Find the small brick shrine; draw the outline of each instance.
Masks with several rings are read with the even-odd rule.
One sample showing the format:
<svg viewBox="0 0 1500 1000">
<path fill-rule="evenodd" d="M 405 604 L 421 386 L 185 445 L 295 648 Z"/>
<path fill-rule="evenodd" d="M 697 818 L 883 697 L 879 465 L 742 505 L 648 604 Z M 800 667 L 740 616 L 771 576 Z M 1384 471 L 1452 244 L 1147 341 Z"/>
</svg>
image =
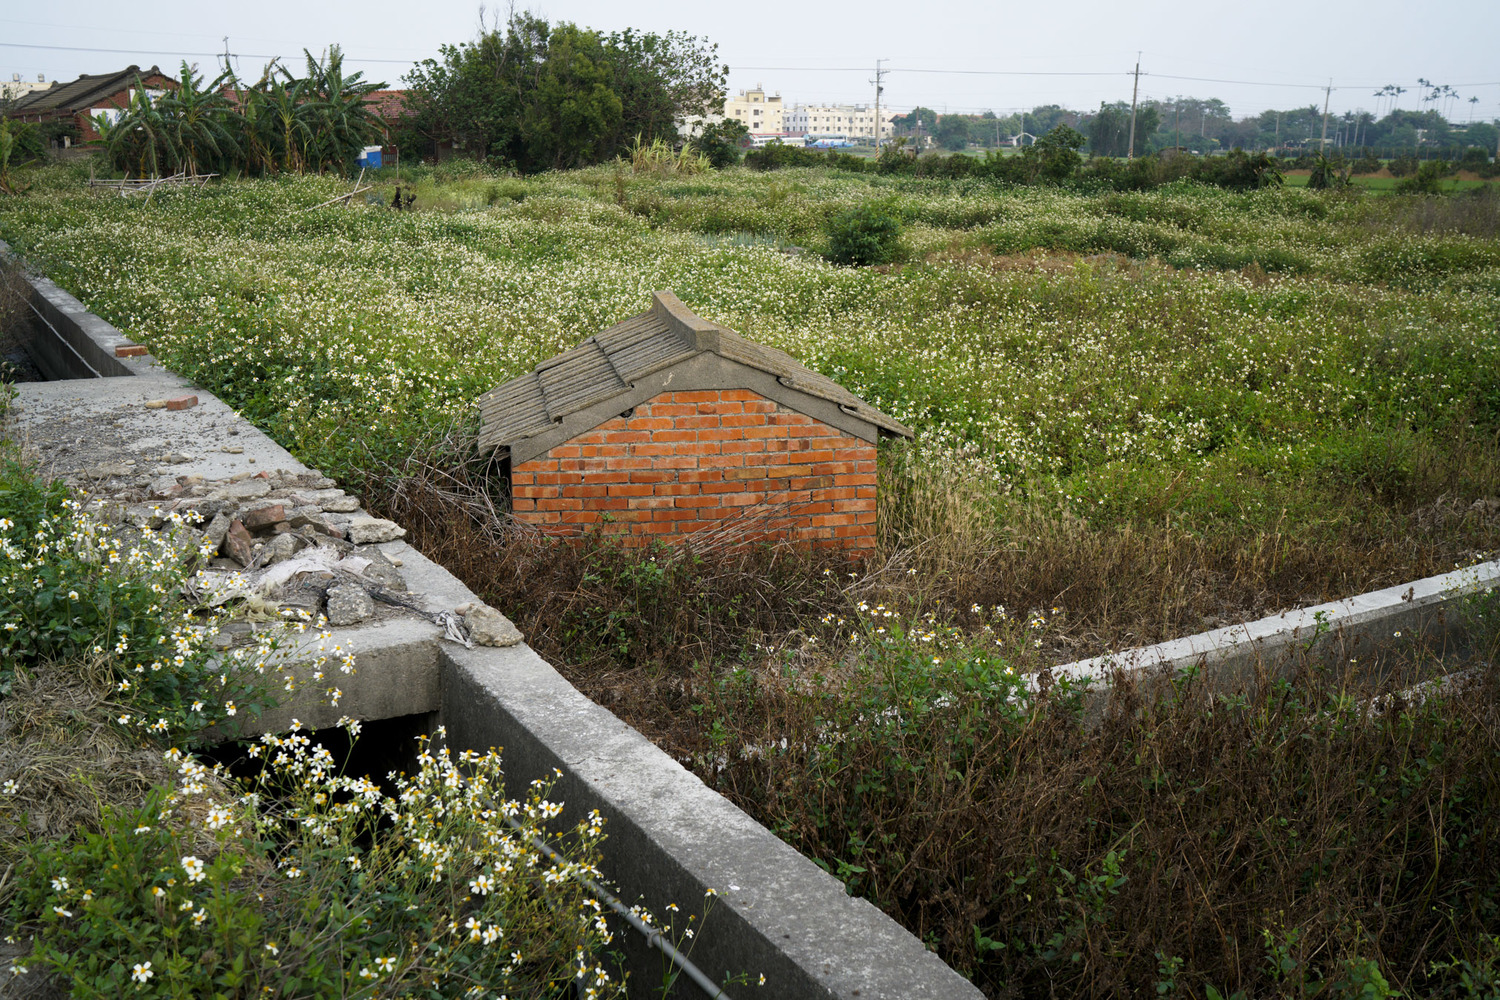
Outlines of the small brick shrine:
<svg viewBox="0 0 1500 1000">
<path fill-rule="evenodd" d="M 618 324 L 481 397 L 480 451 L 500 449 L 508 461 L 514 518 L 556 534 L 576 534 L 592 528 L 638 543 L 689 538 L 707 543 L 787 539 L 810 547 L 867 550 L 874 547 L 876 511 L 876 443 L 881 435 L 912 436 L 905 427 L 785 353 L 753 343 L 690 312 L 671 292 L 656 292 L 651 308 Z"/>
</svg>

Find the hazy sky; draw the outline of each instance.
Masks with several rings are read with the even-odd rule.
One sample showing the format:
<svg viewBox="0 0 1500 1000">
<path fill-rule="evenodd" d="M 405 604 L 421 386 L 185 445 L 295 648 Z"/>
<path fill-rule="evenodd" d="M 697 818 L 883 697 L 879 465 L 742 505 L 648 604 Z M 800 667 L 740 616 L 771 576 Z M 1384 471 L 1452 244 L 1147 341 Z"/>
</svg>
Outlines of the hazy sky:
<svg viewBox="0 0 1500 1000">
<path fill-rule="evenodd" d="M 1093 0 L 1059 3 L 999 4 L 961 0 L 852 4 L 782 0 L 746 3 L 663 0 L 630 4 L 601 0 L 534 0 L 517 8 L 599 29 L 681 30 L 717 41 L 734 90 L 764 84 L 789 102 L 871 102 L 876 59 L 889 69 L 883 103 L 903 110 L 921 104 L 948 111 L 1003 113 L 1048 102 L 1083 110 L 1131 96 L 1130 72 L 1141 51 L 1141 98 L 1218 97 L 1239 117 L 1266 109 L 1320 104 L 1332 79 L 1331 110 L 1377 109 L 1373 91 L 1387 84 L 1403 85 L 1402 107 L 1418 107 L 1419 77 L 1456 88 L 1462 99 L 1448 106 L 1455 121 L 1500 118 L 1500 0 L 1455 0 L 1440 7 L 1389 0 L 1314 2 L 1275 7 L 1244 4 Z M 342 44 L 349 66 L 396 87 L 414 60 L 435 56 L 441 44 L 471 39 L 479 26 L 479 5 L 471 0 L 273 3 L 141 5 L 97 0 L 0 1 L 0 81 L 15 73 L 66 80 L 135 63 L 175 68 L 184 56 L 213 72 L 226 35 L 241 75 L 256 75 L 269 54 L 299 59 L 301 49 Z"/>
</svg>

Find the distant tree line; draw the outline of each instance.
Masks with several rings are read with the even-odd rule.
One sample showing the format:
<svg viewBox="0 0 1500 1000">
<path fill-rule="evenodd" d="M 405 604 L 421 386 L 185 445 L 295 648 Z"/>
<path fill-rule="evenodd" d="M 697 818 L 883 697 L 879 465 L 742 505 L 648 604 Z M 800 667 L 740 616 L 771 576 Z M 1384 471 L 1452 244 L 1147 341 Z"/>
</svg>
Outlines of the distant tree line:
<svg viewBox="0 0 1500 1000">
<path fill-rule="evenodd" d="M 428 156 L 448 150 L 528 173 L 577 167 L 612 159 L 636 144 L 679 143 L 678 126 L 687 118 L 721 110 L 728 69 L 717 60 L 717 46 L 683 33 L 652 34 L 628 30 L 605 34 L 568 23 L 551 24 L 530 14 L 517 14 L 505 26 L 483 31 L 475 41 L 441 49 L 442 59 L 420 62 L 408 75 L 407 106 L 411 116 L 397 137 L 401 147 Z"/>
<path fill-rule="evenodd" d="M 1141 101 L 1136 108 L 1135 156 L 1171 149 L 1207 154 L 1237 148 L 1258 151 L 1322 148 L 1324 138 L 1322 109 L 1315 105 L 1283 110 L 1269 110 L 1236 121 L 1221 99 L 1177 98 Z M 985 148 L 1027 144 L 1063 124 L 1087 136 L 1086 153 L 1096 156 L 1126 156 L 1130 149 L 1130 104 L 1125 101 L 1101 104 L 1095 111 L 1075 112 L 1057 105 L 1043 105 L 1023 113 L 942 114 L 922 106 L 893 120 L 895 135 L 958 152 L 973 146 Z M 1329 115 L 1326 148 L 1354 155 L 1365 149 L 1387 159 L 1407 153 L 1424 158 L 1458 158 L 1466 148 L 1478 148 L 1495 156 L 1500 129 L 1492 122 L 1457 123 L 1445 118 L 1437 107 L 1407 109 L 1392 106 L 1382 117 L 1363 111 Z"/>
<path fill-rule="evenodd" d="M 750 168 L 764 171 L 796 166 L 821 166 L 855 172 L 947 178 L 977 178 L 1019 185 L 1052 184 L 1083 190 L 1144 190 L 1187 179 L 1235 191 L 1283 185 L 1286 169 L 1310 170 L 1309 187 L 1347 187 L 1351 176 L 1387 170 L 1403 180 L 1399 190 L 1438 192 L 1440 180 L 1466 168 L 1484 177 L 1500 176 L 1500 165 L 1477 147 L 1466 151 L 1461 159 L 1420 161 L 1410 152 L 1388 162 L 1367 154 L 1352 159 L 1339 152 L 1304 151 L 1295 156 L 1278 158 L 1264 151 L 1233 150 L 1223 155 L 1199 155 L 1168 148 L 1127 160 L 1112 156 L 1082 156 L 1087 139 L 1071 126 L 1059 125 L 1013 156 L 992 149 L 979 156 L 923 154 L 902 136 L 884 147 L 877 158 L 777 143 L 747 152 L 743 160 Z"/>
<path fill-rule="evenodd" d="M 366 94 L 384 85 L 364 82 L 361 73 L 344 74 L 340 49 L 334 45 L 322 59 L 305 51 L 305 73 L 299 77 L 273 60 L 254 85 L 242 85 L 229 70 L 205 86 L 204 78 L 183 61 L 176 87 L 153 96 L 137 79 L 130 104 L 112 119 L 102 116 L 96 120 L 106 154 L 116 167 L 142 176 L 241 170 L 255 175 L 288 171 L 348 171 L 365 146 L 379 140 L 383 128 L 366 103 Z"/>
</svg>

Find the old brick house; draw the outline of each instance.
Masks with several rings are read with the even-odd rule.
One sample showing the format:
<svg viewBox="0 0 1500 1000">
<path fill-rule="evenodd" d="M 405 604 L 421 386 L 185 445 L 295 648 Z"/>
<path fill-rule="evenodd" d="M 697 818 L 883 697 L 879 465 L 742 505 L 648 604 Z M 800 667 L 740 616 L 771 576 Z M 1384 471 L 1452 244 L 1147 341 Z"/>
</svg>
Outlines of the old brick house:
<svg viewBox="0 0 1500 1000">
<path fill-rule="evenodd" d="M 619 535 L 631 543 L 689 538 L 706 542 L 787 539 L 813 548 L 872 549 L 876 514 L 876 444 L 881 435 L 911 437 L 910 430 L 783 352 L 759 345 L 693 314 L 670 292 L 657 292 L 651 308 L 592 337 L 530 373 L 491 390 L 480 399 L 482 452 L 498 449 L 507 461 L 515 519 L 561 535 L 592 529 Z"/>
<path fill-rule="evenodd" d="M 109 116 L 129 105 L 138 81 L 150 92 L 177 89 L 177 81 L 165 75 L 155 66 L 143 72 L 138 66 L 132 65 L 121 71 L 98 75 L 82 75 L 72 82 L 54 82 L 51 87 L 33 91 L 11 103 L 7 110 L 8 117 L 22 121 L 36 123 L 63 122 L 70 123 L 77 129 L 78 143 L 88 143 L 100 139 L 92 119 L 99 115 Z"/>
</svg>

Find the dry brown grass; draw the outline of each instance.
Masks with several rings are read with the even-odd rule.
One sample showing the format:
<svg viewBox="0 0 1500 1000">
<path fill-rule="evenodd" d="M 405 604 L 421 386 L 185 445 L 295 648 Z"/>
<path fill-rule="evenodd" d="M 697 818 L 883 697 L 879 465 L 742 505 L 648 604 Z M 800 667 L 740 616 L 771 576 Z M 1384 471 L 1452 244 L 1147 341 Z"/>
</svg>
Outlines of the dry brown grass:
<svg viewBox="0 0 1500 1000">
<path fill-rule="evenodd" d="M 112 685 L 107 667 L 94 662 L 75 666 L 48 665 L 31 672 L 18 671 L 11 694 L 0 702 L 0 777 L 17 781 L 20 790 L 6 800 L 0 818 L 0 862 L 8 875 L 30 841 L 63 839 L 98 828 L 103 811 L 107 806 L 138 807 L 151 787 L 171 782 L 172 775 L 159 751 L 142 749 L 138 739 L 109 720 L 122 709 L 111 701 Z"/>
</svg>

